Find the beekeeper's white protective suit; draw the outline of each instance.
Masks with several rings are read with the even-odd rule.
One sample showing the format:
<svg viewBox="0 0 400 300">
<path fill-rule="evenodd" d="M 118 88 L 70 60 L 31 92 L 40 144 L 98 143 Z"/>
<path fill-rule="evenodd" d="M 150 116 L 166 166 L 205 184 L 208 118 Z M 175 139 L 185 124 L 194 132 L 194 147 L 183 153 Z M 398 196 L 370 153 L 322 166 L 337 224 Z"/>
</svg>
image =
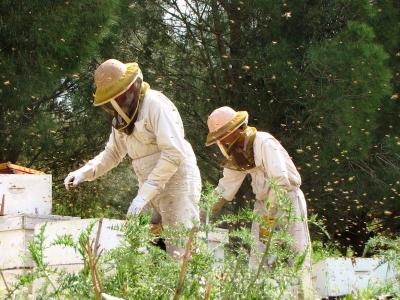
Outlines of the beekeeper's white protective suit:
<svg viewBox="0 0 400 300">
<path fill-rule="evenodd" d="M 183 124 L 179 112 L 173 103 L 164 95 L 160 92 L 150 89 L 148 84 L 141 81 L 141 72 L 136 64 L 124 64 L 115 60 L 108 60 L 99 67 L 100 75 L 95 76 L 96 84 L 100 92 L 97 105 L 102 107 L 110 118 L 110 122 L 113 126 L 108 142 L 102 152 L 81 168 L 69 174 L 65 180 L 66 189 L 83 181 L 91 181 L 101 176 L 120 163 L 126 155 L 130 157 L 134 171 L 137 176 L 139 185 L 138 195 L 134 199 L 128 211 L 128 215 L 136 215 L 149 209 L 153 209 L 151 224 L 162 224 L 164 228 L 169 226 L 176 227 L 180 222 L 188 228 L 193 226 L 193 220 L 199 221 L 199 212 L 198 203 L 201 193 L 201 179 L 194 152 L 189 142 L 185 140 Z M 183 254 L 182 248 L 171 245 L 167 242 L 167 252 L 172 255 L 175 250 Z M 140 81 L 137 86 L 127 87 L 132 85 L 136 80 Z M 123 105 L 129 103 L 128 107 Z"/>
<path fill-rule="evenodd" d="M 280 188 L 287 190 L 287 196 L 293 203 L 296 218 L 305 220 L 293 223 L 289 227 L 289 232 L 295 241 L 294 247 L 300 252 L 307 250 L 309 254 L 304 264 L 304 268 L 310 267 L 310 240 L 307 222 L 307 213 L 306 202 L 303 193 L 300 188 L 301 182 L 301 178 L 289 155 L 279 142 L 270 134 L 264 132 L 257 132 L 254 140 L 253 147 L 255 164 L 255 168 L 244 171 L 238 171 L 224 168 L 223 172 L 223 176 L 220 180 L 216 190 L 222 197 L 228 201 L 232 200 L 240 187 L 247 174 L 251 175 L 251 182 L 255 198 L 254 210 L 262 215 L 271 215 L 277 217 L 281 216 L 282 212 L 276 209 L 276 205 L 272 205 L 269 212 L 266 211 L 266 203 L 267 199 L 276 204 L 276 197 L 275 192 L 269 185 L 267 180 L 273 179 Z M 260 232 L 258 223 L 253 221 L 252 228 L 252 232 L 257 242 L 259 250 L 262 252 L 265 245 L 259 241 Z M 251 261 L 251 265 L 257 266 L 258 261 L 252 254 Z"/>
<path fill-rule="evenodd" d="M 206 146 L 216 143 L 226 158 L 224 163 L 223 176 L 220 180 L 215 190 L 216 194 L 220 195 L 220 199 L 211 210 L 215 212 L 222 207 L 225 202 L 233 199 L 243 182 L 247 174 L 251 175 L 251 183 L 256 200 L 254 206 L 254 211 L 267 218 L 276 220 L 283 215 L 283 211 L 279 209 L 277 197 L 268 182 L 272 180 L 277 184 L 279 188 L 287 191 L 286 197 L 293 203 L 294 212 L 292 216 L 295 221 L 287 225 L 290 234 L 294 241 L 292 247 L 300 253 L 306 253 L 306 258 L 303 265 L 304 271 L 301 280 L 303 291 L 307 290 L 307 295 L 313 294 L 310 270 L 311 264 L 311 248 L 309 231 L 307 223 L 307 210 L 305 198 L 301 188 L 301 177 L 288 153 L 278 141 L 269 133 L 257 131 L 254 127 L 247 127 L 248 114 L 244 111 L 235 112 L 231 107 L 222 107 L 217 109 L 210 115 L 207 123 L 210 131 L 207 138 Z M 261 231 L 265 231 L 261 225 L 254 221 L 251 230 L 257 245 L 258 253 L 251 252 L 250 266 L 258 267 L 266 245 L 260 241 Z M 271 204 L 267 209 L 267 200 Z M 280 223 L 281 227 L 286 224 Z"/>
</svg>

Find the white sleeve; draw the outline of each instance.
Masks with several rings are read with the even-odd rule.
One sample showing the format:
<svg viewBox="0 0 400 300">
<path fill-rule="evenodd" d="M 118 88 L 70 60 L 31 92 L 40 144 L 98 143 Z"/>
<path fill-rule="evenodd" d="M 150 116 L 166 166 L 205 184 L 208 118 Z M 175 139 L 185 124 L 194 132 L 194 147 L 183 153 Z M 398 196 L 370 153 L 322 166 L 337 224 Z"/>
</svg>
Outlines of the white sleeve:
<svg viewBox="0 0 400 300">
<path fill-rule="evenodd" d="M 110 170 L 119 164 L 126 155 L 127 154 L 126 139 L 126 135 L 112 128 L 112 131 L 110 135 L 109 140 L 106 145 L 104 150 L 99 154 L 87 163 L 86 166 L 91 166 L 92 171 L 85 174 L 85 178 L 87 181 L 91 181 L 103 175 Z"/>
<path fill-rule="evenodd" d="M 149 175 L 148 180 L 156 184 L 161 188 L 165 188 L 165 185 L 176 172 L 184 159 L 186 158 L 186 145 L 187 141 L 184 138 L 184 133 L 182 120 L 176 107 L 167 97 L 160 93 L 158 93 L 157 105 L 152 105 L 151 107 L 152 111 L 149 118 L 150 122 L 148 125 L 152 130 L 156 137 L 158 147 L 161 152 L 160 158 L 155 167 Z"/>
<path fill-rule="evenodd" d="M 228 201 L 231 201 L 234 197 L 239 189 L 247 173 L 245 172 L 237 171 L 225 168 L 224 168 L 223 172 L 223 176 L 219 181 L 218 185 L 215 190 L 218 194 L 221 194 L 221 197 Z"/>
<path fill-rule="evenodd" d="M 279 187 L 287 189 L 288 191 L 294 188 L 298 188 L 301 184 L 301 178 L 292 160 L 287 152 L 283 147 L 276 139 L 272 138 L 268 138 L 262 145 L 261 153 L 263 158 L 264 168 L 268 178 L 274 180 Z"/>
</svg>

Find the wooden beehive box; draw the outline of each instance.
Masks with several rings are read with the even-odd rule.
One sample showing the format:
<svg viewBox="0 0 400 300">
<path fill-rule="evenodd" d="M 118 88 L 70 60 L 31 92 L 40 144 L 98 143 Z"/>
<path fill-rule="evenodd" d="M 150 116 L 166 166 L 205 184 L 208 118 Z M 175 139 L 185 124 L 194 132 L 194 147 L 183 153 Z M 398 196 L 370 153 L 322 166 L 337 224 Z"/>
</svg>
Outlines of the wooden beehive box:
<svg viewBox="0 0 400 300">
<path fill-rule="evenodd" d="M 199 237 L 203 238 L 207 241 L 208 247 L 209 249 L 214 251 L 215 253 L 215 257 L 217 261 L 217 264 L 224 261 L 225 252 L 224 249 L 223 244 L 227 242 L 229 238 L 228 236 L 229 234 L 229 230 L 227 229 L 219 228 L 215 228 L 213 231 L 206 234 L 203 232 L 199 232 Z M 221 245 L 222 242 L 222 247 Z"/>
<path fill-rule="evenodd" d="M 30 268 L 34 266 L 34 264 L 30 257 L 28 249 L 28 245 L 34 238 L 34 229 L 36 225 L 48 222 L 64 221 L 74 219 L 79 219 L 81 218 L 75 217 L 52 215 L 22 214 L 18 214 L 16 215 L 8 215 L 0 217 L 0 269 L 6 270 L 7 269 Z"/>
<path fill-rule="evenodd" d="M 359 290 L 363 290 L 379 284 L 388 284 L 398 282 L 397 275 L 398 271 L 396 266 L 383 263 L 378 258 L 326 258 L 313 265 L 313 272 L 314 286 L 319 296 L 328 298 L 331 297 L 343 297 L 346 295 L 355 293 Z"/>
<path fill-rule="evenodd" d="M 46 248 L 44 254 L 44 261 L 50 266 L 73 265 L 83 265 L 83 261 L 81 255 L 72 248 L 58 245 L 51 245 L 59 236 L 70 236 L 73 240 L 77 242 L 80 235 L 88 229 L 91 224 L 95 224 L 90 235 L 90 241 L 98 239 L 99 247 L 97 251 L 113 249 L 119 245 L 121 232 L 113 228 L 121 226 L 126 222 L 122 220 L 110 219 L 105 218 L 103 219 L 74 219 L 63 221 L 48 222 L 45 226 L 44 234 L 46 238 L 45 244 Z M 35 234 L 38 234 L 44 224 L 37 224 L 34 230 Z"/>
<path fill-rule="evenodd" d="M 39 171 L 23 167 L 9 163 L 0 163 L 0 215 L 29 214 L 51 214 L 52 204 L 52 176 Z"/>
</svg>

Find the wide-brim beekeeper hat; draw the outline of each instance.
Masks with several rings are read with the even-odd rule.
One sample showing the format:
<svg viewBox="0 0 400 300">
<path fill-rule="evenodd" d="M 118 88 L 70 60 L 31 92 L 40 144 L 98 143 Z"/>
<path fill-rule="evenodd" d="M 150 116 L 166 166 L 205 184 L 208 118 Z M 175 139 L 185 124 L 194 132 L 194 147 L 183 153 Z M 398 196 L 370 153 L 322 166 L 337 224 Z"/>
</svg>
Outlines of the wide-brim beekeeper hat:
<svg viewBox="0 0 400 300">
<path fill-rule="evenodd" d="M 109 59 L 101 64 L 96 70 L 94 75 L 94 79 L 96 86 L 96 91 L 94 97 L 94 105 L 101 107 L 106 114 L 103 114 L 116 130 L 125 130 L 133 121 L 137 113 L 138 108 L 141 95 L 143 76 L 141 70 L 136 62 L 128 63 L 123 63 L 115 59 Z"/>
<path fill-rule="evenodd" d="M 96 86 L 96 90 L 94 100 L 94 105 L 97 106 L 103 105 L 106 102 L 117 97 L 127 91 L 131 84 L 139 77 L 143 80 L 142 72 L 136 62 L 128 63 L 123 63 L 115 59 L 109 59 L 101 64 L 96 70 L 94 75 L 94 79 Z"/>
<path fill-rule="evenodd" d="M 231 107 L 225 106 L 217 109 L 212 112 L 208 118 L 207 123 L 209 130 L 209 132 L 207 136 L 206 145 L 207 146 L 211 145 L 225 138 L 241 126 L 248 123 L 248 111 L 234 111 Z"/>
</svg>

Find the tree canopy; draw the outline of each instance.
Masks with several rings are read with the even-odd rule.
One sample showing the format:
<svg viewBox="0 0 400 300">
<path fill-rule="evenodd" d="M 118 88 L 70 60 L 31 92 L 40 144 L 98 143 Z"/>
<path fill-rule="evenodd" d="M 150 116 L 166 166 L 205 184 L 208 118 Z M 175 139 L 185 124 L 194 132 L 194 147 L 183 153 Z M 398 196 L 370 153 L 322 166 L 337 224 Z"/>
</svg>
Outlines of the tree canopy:
<svg viewBox="0 0 400 300">
<path fill-rule="evenodd" d="M 134 194 L 134 174 L 119 181 L 120 173 L 130 172 L 126 162 L 104 178 L 85 185 L 85 192 L 64 193 L 62 182 L 67 173 L 100 151 L 108 137 L 109 127 L 98 116 L 91 102 L 94 90 L 93 71 L 103 60 L 113 57 L 125 62 L 137 61 L 151 87 L 161 90 L 176 103 L 184 120 L 186 136 L 195 149 L 203 180 L 216 184 L 220 174 L 220 156 L 217 149 L 205 147 L 207 117 L 217 107 L 228 105 L 237 110 L 248 110 L 250 117 L 249 124 L 276 136 L 292 156 L 301 174 L 310 214 L 317 214 L 325 223 L 332 239 L 345 251 L 349 245 L 360 255 L 365 241 L 373 234 L 398 234 L 400 224 L 392 215 L 398 213 L 400 161 L 399 116 L 400 3 L 394 0 L 271 1 L 267 0 L 227 1 L 209 0 L 95 1 L 65 2 L 56 5 L 50 1 L 20 1 L 1 2 L 0 42 L 2 119 L 1 124 L 2 159 L 43 169 L 53 174 L 55 204 L 63 204 L 63 213 L 72 212 L 81 216 L 105 213 L 122 218 Z M 251 201 L 251 187 L 248 181 L 236 196 L 235 209 Z M 320 230 L 311 227 L 313 238 L 319 238 Z M 121 191 L 112 192 L 119 183 Z"/>
</svg>

